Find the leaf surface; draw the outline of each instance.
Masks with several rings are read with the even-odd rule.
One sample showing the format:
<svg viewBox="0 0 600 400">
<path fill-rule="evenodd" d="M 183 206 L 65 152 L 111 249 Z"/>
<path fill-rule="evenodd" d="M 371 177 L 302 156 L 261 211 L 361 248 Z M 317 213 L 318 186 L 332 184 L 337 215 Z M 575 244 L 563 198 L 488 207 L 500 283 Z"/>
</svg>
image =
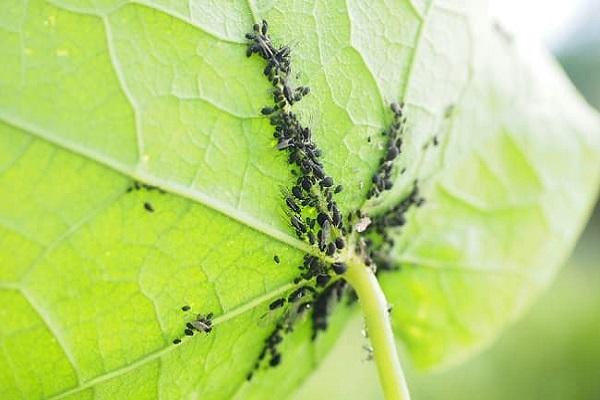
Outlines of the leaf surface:
<svg viewBox="0 0 600 400">
<path fill-rule="evenodd" d="M 274 39 L 293 45 L 293 69 L 313 93 L 297 106 L 304 121 L 313 129 L 327 172 L 346 188 L 337 201 L 345 212 L 360 208 L 382 213 L 402 199 L 415 178 L 420 180 L 427 203 L 410 215 L 409 223 L 398 233 L 393 255 L 401 270 L 382 275 L 382 284 L 394 308 L 392 315 L 398 337 L 422 366 L 451 361 L 492 337 L 526 305 L 551 277 L 575 240 L 597 189 L 600 160 L 600 122 L 543 54 L 526 51 L 490 28 L 483 9 L 469 2 L 297 1 L 224 2 L 212 1 L 7 0 L 0 3 L 0 275 L 0 398 L 162 398 L 241 399 L 284 396 L 300 383 L 327 350 L 351 310 L 342 305 L 334 316 L 331 330 L 311 343 L 309 321 L 302 322 L 284 342 L 282 365 L 244 383 L 273 324 L 266 312 L 270 301 L 289 291 L 307 245 L 294 237 L 284 216 L 280 190 L 293 182 L 284 157 L 276 151 L 268 122 L 258 111 L 271 100 L 260 59 L 246 59 L 243 35 L 261 17 L 270 21 Z M 381 130 L 389 123 L 388 102 L 405 100 L 409 124 L 397 170 L 407 167 L 391 191 L 365 205 L 369 183 L 382 154 Z M 183 304 L 190 304 L 196 312 L 215 312 L 215 329 L 210 335 L 194 337 L 172 346 L 184 323 Z M 128 190 L 135 179 L 165 190 Z M 423 147 L 437 136 L 441 145 Z"/>
</svg>

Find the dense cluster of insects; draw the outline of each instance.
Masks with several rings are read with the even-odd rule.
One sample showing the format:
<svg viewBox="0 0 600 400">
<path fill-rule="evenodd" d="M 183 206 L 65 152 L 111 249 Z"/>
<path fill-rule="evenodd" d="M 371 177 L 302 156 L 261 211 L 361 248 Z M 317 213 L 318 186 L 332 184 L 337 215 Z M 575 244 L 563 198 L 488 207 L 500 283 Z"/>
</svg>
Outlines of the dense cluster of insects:
<svg viewBox="0 0 600 400">
<path fill-rule="evenodd" d="M 394 159 L 395 160 L 402 151 L 402 135 L 407 118 L 403 114 L 403 110 L 402 106 L 396 103 L 392 103 L 391 107 L 394 117 L 392 124 L 387 129 L 382 132 L 383 136 L 387 136 L 387 146 L 385 155 L 380 161 L 380 165 L 378 171 L 373 175 L 372 180 L 373 185 L 368 193 L 368 197 L 376 197 L 383 191 L 391 189 L 393 184 L 391 179 Z"/>
<path fill-rule="evenodd" d="M 127 187 L 126 192 L 129 193 L 133 191 L 145 190 L 146 191 L 155 191 L 162 194 L 166 193 L 164 190 L 156 186 L 149 185 L 138 181 L 134 181 L 131 185 Z M 150 202 L 146 201 L 142 203 L 144 210 L 152 214 L 155 210 L 153 205 Z"/>
<path fill-rule="evenodd" d="M 131 185 L 127 187 L 126 192 L 128 193 L 134 191 L 143 190 L 141 189 L 148 191 L 157 191 L 158 193 L 165 194 L 166 192 L 162 189 L 160 187 L 149 185 L 138 181 L 134 181 Z"/>
<path fill-rule="evenodd" d="M 318 249 L 322 256 L 306 255 L 302 264 L 299 268 L 300 274 L 293 282 L 298 284 L 305 282 L 286 296 L 273 301 L 268 305 L 271 311 L 287 306 L 288 308 L 272 333 L 266 340 L 255 367 L 259 368 L 263 359 L 269 355 L 269 366 L 277 366 L 282 358 L 277 348 L 282 339 L 282 334 L 292 330 L 294 322 L 308 310 L 313 309 L 312 316 L 315 337 L 317 331 L 326 328 L 330 302 L 335 294 L 340 298 L 346 283 L 342 280 L 336 281 L 332 289 L 323 290 L 332 279 L 332 275 L 339 275 L 345 272 L 347 266 L 341 262 L 325 262 L 326 258 L 333 257 L 346 246 L 345 240 L 346 230 L 343 217 L 334 199 L 334 195 L 342 191 L 344 187 L 335 184 L 333 178 L 327 175 L 320 160 L 321 152 L 313 142 L 311 129 L 302 125 L 290 107 L 311 92 L 307 86 L 292 87 L 290 80 L 290 50 L 288 46 L 275 47 L 268 35 L 268 25 L 264 20 L 261 25 L 255 24 L 253 31 L 245 36 L 249 41 L 247 56 L 258 55 L 268 62 L 263 72 L 272 85 L 273 105 L 264 107 L 260 113 L 269 118 L 274 130 L 273 136 L 277 141 L 277 150 L 286 152 L 288 162 L 292 167 L 291 172 L 296 178 L 295 184 L 284 193 L 286 209 L 290 224 L 299 239 L 303 240 Z M 275 263 L 280 262 L 277 256 Z M 253 376 L 250 372 L 248 379 Z"/>
<path fill-rule="evenodd" d="M 203 314 L 196 314 L 194 318 L 191 321 L 187 322 L 184 331 L 184 336 L 194 336 L 194 334 L 198 332 L 202 332 L 207 334 L 211 332 L 213 323 L 212 324 L 213 313 L 211 312 L 205 315 Z M 185 305 L 181 307 L 182 312 L 187 312 L 191 310 L 191 308 L 189 305 Z M 173 339 L 173 344 L 178 344 L 182 342 L 180 338 Z"/>
<path fill-rule="evenodd" d="M 333 196 L 343 190 L 342 185 L 335 185 L 333 178 L 327 175 L 320 160 L 321 152 L 313 142 L 310 128 L 302 126 L 296 114 L 291 111 L 292 105 L 311 92 L 307 86 L 293 87 L 290 82 L 290 49 L 286 46 L 276 47 L 268 36 L 268 24 L 264 21 L 253 26 L 253 31 L 245 36 L 249 40 L 247 56 L 258 55 L 267 61 L 263 73 L 272 85 L 273 104 L 262 108 L 261 113 L 270 119 L 279 151 L 286 151 L 292 175 L 296 177 L 294 186 L 284 192 L 286 211 L 291 226 L 297 237 L 318 249 L 320 255 L 307 254 L 299 268 L 300 274 L 293 281 L 300 286 L 286 296 L 273 300 L 269 305 L 269 310 L 274 311 L 287 306 L 288 311 L 283 313 L 274 330 L 267 338 L 252 371 L 247 375 L 248 380 L 268 356 L 268 366 L 277 366 L 281 361 L 281 354 L 278 348 L 284 334 L 292 330 L 295 322 L 308 310 L 312 310 L 313 340 L 319 331 L 327 329 L 329 315 L 333 306 L 339 302 L 345 293 L 350 293 L 343 278 L 332 279 L 346 272 L 347 265 L 334 259 L 347 246 L 346 238 L 353 237 L 354 253 L 363 259 L 365 265 L 370 266 L 377 250 L 381 249 L 381 242 L 376 247 L 368 236 L 373 233 L 381 234 L 385 227 L 399 225 L 410 205 L 418 203 L 416 190 L 411 196 L 389 212 L 372 220 L 358 211 L 343 218 Z M 401 106 L 393 102 L 390 107 L 393 113 L 393 123 L 381 133 L 388 138 L 386 151 L 373 178 L 369 197 L 375 197 L 385 190 L 391 189 L 393 161 L 401 152 L 403 132 L 406 120 Z M 392 241 L 384 235 L 383 244 Z M 279 258 L 275 255 L 274 262 L 279 263 Z"/>
<path fill-rule="evenodd" d="M 300 100 L 310 92 L 307 86 L 292 87 L 290 83 L 290 50 L 288 46 L 275 47 L 267 35 L 268 25 L 264 20 L 261 26 L 256 24 L 252 33 L 245 35 L 250 42 L 247 55 L 257 54 L 268 62 L 263 72 L 272 85 L 274 105 L 265 107 L 261 110 L 262 114 L 269 117 L 271 124 L 275 127 L 274 136 L 277 140 L 277 149 L 287 152 L 288 163 L 293 166 L 292 173 L 297 177 L 296 184 L 284 195 L 290 222 L 298 238 L 304 240 L 317 247 L 328 256 L 332 256 L 346 245 L 343 238 L 345 233 L 342 215 L 332 195 L 343 191 L 342 186 L 334 184 L 333 178 L 325 174 L 323 166 L 320 160 L 321 152 L 313 142 L 310 128 L 302 126 L 296 114 L 291 111 L 291 106 Z"/>
<path fill-rule="evenodd" d="M 394 241 L 389 233 L 389 229 L 402 227 L 406 222 L 406 215 L 411 208 L 422 206 L 425 202 L 424 198 L 419 195 L 419 189 L 417 181 L 415 181 L 412 189 L 408 195 L 401 201 L 393 207 L 380 215 L 374 216 L 365 232 L 363 240 L 368 251 L 368 259 L 373 260 L 377 267 L 376 272 L 380 271 L 396 269 L 398 267 L 391 263 L 387 255 L 389 251 L 394 245 Z"/>
</svg>

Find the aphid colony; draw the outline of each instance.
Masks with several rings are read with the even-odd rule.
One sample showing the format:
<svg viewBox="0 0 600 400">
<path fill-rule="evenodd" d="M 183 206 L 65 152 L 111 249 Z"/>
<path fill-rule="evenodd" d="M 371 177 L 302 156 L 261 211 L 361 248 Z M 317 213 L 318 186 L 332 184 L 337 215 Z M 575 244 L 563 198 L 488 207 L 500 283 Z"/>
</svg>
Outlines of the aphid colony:
<svg viewBox="0 0 600 400">
<path fill-rule="evenodd" d="M 366 258 L 374 260 L 377 267 L 378 271 L 395 269 L 395 267 L 389 260 L 388 254 L 390 249 L 395 244 L 389 233 L 389 228 L 398 228 L 402 226 L 406 223 L 406 215 L 409 210 L 414 207 L 420 207 L 425 203 L 425 199 L 419 195 L 418 181 L 415 181 L 411 192 L 401 201 L 395 206 L 380 215 L 374 216 L 365 233 L 364 244 L 364 248 L 367 252 Z"/>
<path fill-rule="evenodd" d="M 213 313 L 211 312 L 205 315 L 203 314 L 197 314 L 191 321 L 187 322 L 184 331 L 184 336 L 193 336 L 197 332 L 202 332 L 207 334 L 212 331 L 212 324 Z M 191 310 L 191 308 L 189 305 L 185 305 L 181 307 L 182 312 L 187 312 Z M 177 344 L 181 343 L 181 338 L 177 338 L 173 340 L 173 344 Z"/>
<path fill-rule="evenodd" d="M 143 183 L 138 181 L 134 181 L 131 185 L 127 187 L 126 191 L 127 193 L 131 192 L 135 190 L 139 190 L 143 189 L 149 191 L 156 191 L 162 194 L 166 193 L 164 190 L 159 187 L 146 184 Z"/>
<path fill-rule="evenodd" d="M 294 88 L 290 85 L 290 50 L 287 46 L 275 47 L 268 36 L 268 25 L 264 20 L 262 25 L 255 24 L 253 31 L 245 36 L 249 41 L 247 56 L 257 54 L 268 62 L 263 72 L 272 85 L 274 105 L 262 108 L 261 113 L 269 118 L 275 128 L 273 136 L 277 141 L 276 149 L 287 152 L 287 159 L 292 168 L 291 172 L 296 178 L 294 185 L 284 192 L 286 211 L 291 226 L 298 238 L 319 249 L 323 256 L 307 255 L 299 268 L 300 273 L 293 283 L 301 285 L 283 297 L 273 300 L 269 305 L 269 311 L 275 311 L 287 306 L 271 335 L 266 339 L 253 370 L 246 378 L 251 379 L 254 371 L 259 368 L 263 360 L 269 356 L 268 366 L 275 367 L 281 362 L 281 354 L 278 349 L 284 334 L 293 330 L 294 323 L 308 310 L 312 309 L 313 337 L 327 326 L 327 320 L 334 298 L 340 299 L 347 283 L 340 278 L 328 287 L 334 273 L 338 275 L 345 273 L 346 265 L 341 262 L 326 263 L 323 259 L 333 256 L 346 246 L 344 238 L 346 232 L 342 215 L 333 197 L 344 189 L 341 185 L 335 185 L 333 178 L 327 175 L 320 160 L 321 152 L 313 142 L 311 129 L 302 126 L 296 115 L 290 108 L 310 92 L 309 88 L 302 86 Z M 279 257 L 275 256 L 273 261 L 280 263 Z"/>
<path fill-rule="evenodd" d="M 162 194 L 167 193 L 162 189 L 155 186 L 145 184 L 138 181 L 134 181 L 133 184 L 126 188 L 126 192 L 129 193 L 133 191 L 138 191 L 143 189 L 147 191 L 156 191 Z M 142 203 L 144 210 L 152 214 L 155 210 L 153 205 L 150 202 L 146 201 Z"/>
<path fill-rule="evenodd" d="M 252 369 L 246 376 L 247 380 L 251 380 L 255 371 L 259 369 L 264 360 L 268 358 L 267 367 L 275 367 L 279 365 L 282 359 L 282 355 L 279 346 L 282 342 L 285 334 L 292 332 L 296 323 L 299 319 L 304 317 L 307 311 L 312 310 L 311 316 L 312 326 L 312 339 L 315 340 L 319 332 L 327 329 L 328 325 L 328 318 L 334 306 L 341 300 L 347 286 L 346 280 L 340 279 L 327 287 L 319 293 L 312 287 L 307 285 L 299 287 L 290 293 L 287 298 L 279 298 L 270 303 L 269 310 L 276 310 L 282 307 L 286 302 L 292 305 L 288 311 L 284 312 L 283 317 L 279 319 L 274 329 L 271 333 L 265 340 L 262 348 Z"/>
<path fill-rule="evenodd" d="M 271 124 L 275 127 L 274 136 L 277 140 L 277 149 L 287 152 L 288 163 L 294 167 L 292 173 L 297 176 L 295 185 L 285 193 L 285 201 L 290 224 L 299 238 L 317 247 L 328 256 L 333 256 L 337 250 L 344 248 L 345 244 L 343 237 L 345 232 L 342 215 L 335 202 L 333 195 L 342 191 L 342 186 L 334 184 L 332 177 L 327 176 L 320 160 L 321 152 L 313 143 L 311 130 L 307 127 L 303 127 L 295 114 L 289 109 L 293 104 L 299 101 L 310 92 L 309 88 L 303 86 L 292 88 L 289 81 L 290 70 L 290 50 L 288 46 L 275 47 L 268 36 L 268 25 L 264 20 L 262 25 L 255 25 L 252 33 L 245 35 L 249 41 L 247 56 L 257 54 L 267 61 L 264 74 L 272 84 L 274 105 L 261 109 L 262 114 L 269 117 Z"/>
<path fill-rule="evenodd" d="M 403 106 L 393 102 L 390 107 L 393 113 L 393 123 L 381 133 L 388 138 L 386 152 L 384 156 L 380 161 L 380 165 L 378 171 L 373 175 L 372 180 L 373 185 L 368 194 L 368 198 L 376 197 L 383 191 L 391 189 L 393 184 L 391 179 L 393 163 L 396 158 L 401 153 L 402 147 L 402 135 L 407 118 L 403 115 Z"/>
<path fill-rule="evenodd" d="M 284 192 L 286 212 L 290 225 L 298 238 L 319 249 L 320 255 L 307 254 L 299 268 L 300 273 L 293 281 L 299 286 L 285 296 L 271 301 L 268 312 L 281 312 L 274 330 L 265 340 L 253 369 L 247 376 L 248 381 L 267 358 L 269 367 L 274 367 L 280 364 L 282 357 L 279 347 L 285 333 L 292 331 L 295 323 L 308 310 L 312 310 L 311 317 L 314 341 L 319 331 L 326 330 L 331 309 L 341 300 L 345 293 L 349 293 L 349 303 L 356 300 L 343 277 L 333 279 L 334 275 L 343 275 L 347 268 L 344 262 L 332 261 L 346 245 L 345 237 L 351 235 L 356 239 L 354 253 L 363 259 L 365 265 L 370 266 L 383 245 L 390 246 L 392 242 L 385 232 L 386 227 L 398 226 L 404 224 L 404 214 L 413 204 L 420 205 L 424 201 L 418 197 L 417 185 L 409 196 L 393 209 L 371 220 L 359 210 L 347 216 L 347 226 L 333 196 L 343 190 L 342 185 L 335 185 L 333 178 L 327 175 L 320 160 L 321 152 L 313 142 L 311 130 L 302 126 L 291 106 L 310 93 L 309 88 L 302 86 L 294 88 L 290 85 L 290 50 L 288 46 L 275 47 L 268 36 L 268 24 L 264 21 L 253 26 L 253 32 L 246 35 L 248 40 L 247 57 L 257 54 L 268 62 L 263 71 L 273 87 L 273 105 L 262 108 L 261 113 L 270 119 L 271 125 L 275 127 L 273 135 L 277 142 L 276 149 L 287 152 L 287 161 L 292 167 L 291 172 L 296 178 L 292 187 Z M 379 170 L 373 176 L 369 197 L 374 197 L 391 188 L 393 162 L 400 153 L 402 146 L 402 135 L 406 120 L 400 105 L 394 103 L 390 105 L 393 113 L 393 122 L 382 134 L 388 137 L 385 155 L 381 159 Z M 376 245 L 370 238 L 379 234 L 379 241 Z M 273 259 L 278 265 L 281 260 L 276 254 Z"/>
</svg>

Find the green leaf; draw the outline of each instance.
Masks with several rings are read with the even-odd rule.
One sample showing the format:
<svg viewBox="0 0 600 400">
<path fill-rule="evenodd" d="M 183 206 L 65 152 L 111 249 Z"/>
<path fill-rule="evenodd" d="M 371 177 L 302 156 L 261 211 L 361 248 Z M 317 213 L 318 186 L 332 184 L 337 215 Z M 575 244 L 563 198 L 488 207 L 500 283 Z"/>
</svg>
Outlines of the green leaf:
<svg viewBox="0 0 600 400">
<path fill-rule="evenodd" d="M 246 59 L 243 35 L 261 17 L 269 20 L 275 40 L 293 45 L 293 69 L 313 93 L 297 106 L 302 117 L 312 128 L 328 172 L 347 189 L 337 199 L 344 213 L 359 208 L 381 213 L 400 200 L 417 177 L 428 203 L 411 214 L 409 223 L 397 234 L 393 255 L 401 270 L 380 276 L 388 297 L 394 305 L 393 318 L 398 336 L 420 364 L 431 365 L 455 358 L 492 337 L 523 308 L 550 279 L 575 240 L 596 191 L 600 172 L 600 122 L 545 56 L 519 47 L 491 29 L 483 9 L 444 2 L 230 2 L 35 0 L 0 1 L 0 255 L 0 398 L 17 398 L 200 398 L 205 399 L 282 397 L 296 387 L 329 348 L 351 309 L 341 306 L 328 333 L 310 342 L 310 321 L 303 322 L 283 343 L 283 365 L 245 380 L 273 323 L 265 313 L 271 300 L 288 291 L 307 246 L 294 237 L 284 217 L 280 190 L 293 182 L 284 157 L 275 150 L 268 121 L 258 111 L 271 100 L 260 59 Z M 407 168 L 390 192 L 365 205 L 370 179 L 381 158 L 382 130 L 390 121 L 387 102 L 405 100 L 409 120 L 404 151 L 396 169 Z M 196 312 L 215 312 L 215 331 L 172 346 L 184 323 L 183 304 L 190 304 Z M 127 191 L 134 179 L 162 188 L 166 193 L 146 189 Z M 439 135 L 440 147 L 422 147 Z M 278 266 L 272 260 L 275 253 L 283 260 Z"/>
</svg>

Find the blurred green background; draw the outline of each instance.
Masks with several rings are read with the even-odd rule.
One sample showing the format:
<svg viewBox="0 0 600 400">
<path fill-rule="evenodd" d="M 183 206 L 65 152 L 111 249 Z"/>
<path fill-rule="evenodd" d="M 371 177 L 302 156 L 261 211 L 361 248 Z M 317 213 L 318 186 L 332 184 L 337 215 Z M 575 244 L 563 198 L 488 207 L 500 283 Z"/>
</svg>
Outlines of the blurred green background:
<svg viewBox="0 0 600 400">
<path fill-rule="evenodd" d="M 553 284 L 521 320 L 507 330 L 490 348 L 459 366 L 443 371 L 428 373 L 419 372 L 405 365 L 413 400 L 494 400 L 498 399 L 555 400 L 600 400 L 600 203 L 592 216 L 573 254 Z M 316 372 L 295 395 L 294 400 L 327 399 L 331 400 L 382 399 L 373 362 L 365 361 L 366 353 L 362 346 L 368 343 L 360 335 L 362 321 L 357 317 L 349 325 L 333 350 Z M 568 31 L 557 44 L 557 39 L 547 44 L 551 47 L 565 70 L 589 103 L 600 109 L 600 1 L 589 1 L 580 5 L 577 16 L 569 23 Z"/>
</svg>

